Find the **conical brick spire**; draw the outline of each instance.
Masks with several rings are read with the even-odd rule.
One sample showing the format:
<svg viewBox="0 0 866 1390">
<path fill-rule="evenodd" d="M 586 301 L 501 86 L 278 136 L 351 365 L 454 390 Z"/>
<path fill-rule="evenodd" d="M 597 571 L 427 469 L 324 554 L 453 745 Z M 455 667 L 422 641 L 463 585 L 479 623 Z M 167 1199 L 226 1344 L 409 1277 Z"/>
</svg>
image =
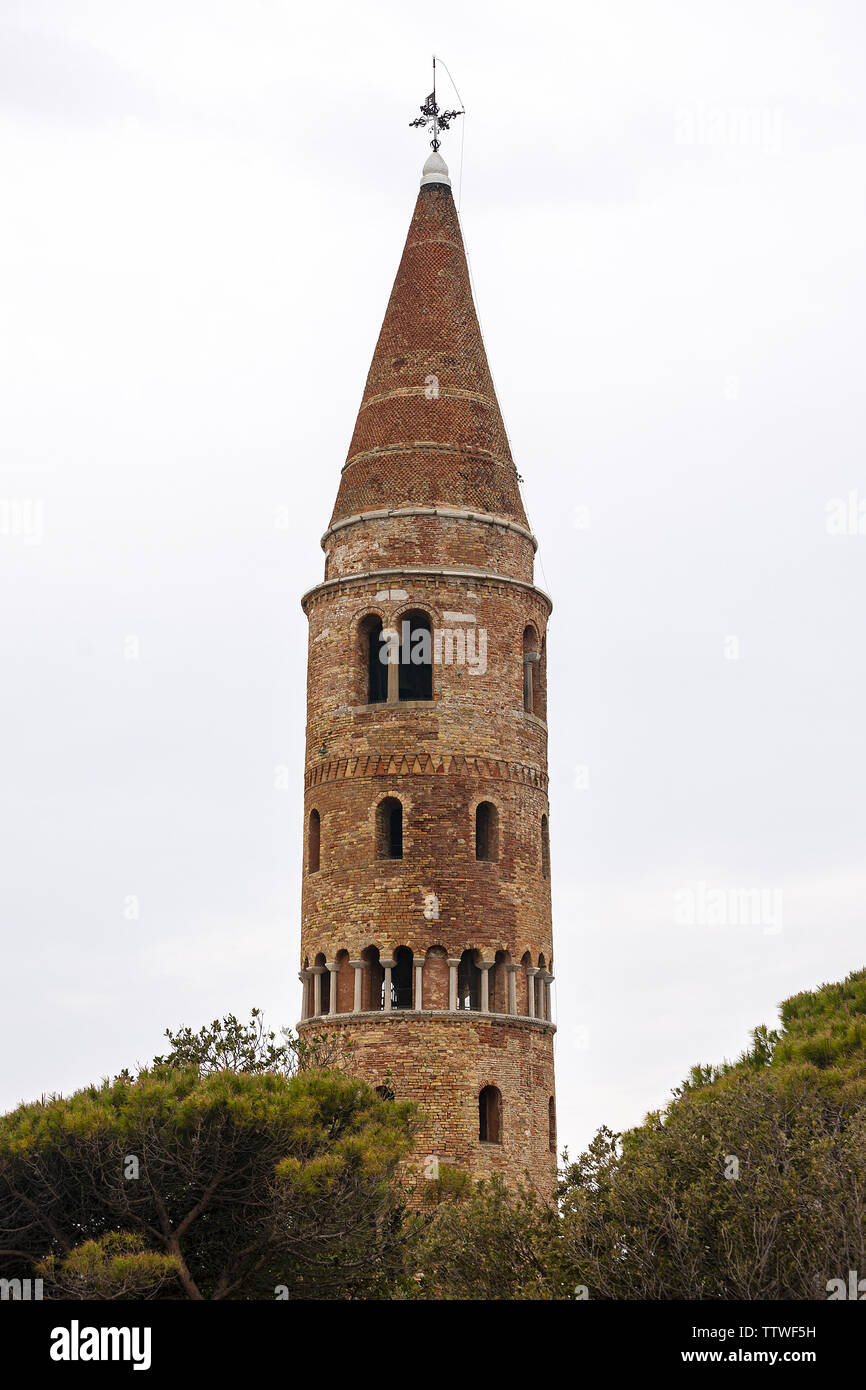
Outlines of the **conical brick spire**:
<svg viewBox="0 0 866 1390">
<path fill-rule="evenodd" d="M 330 524 L 374 510 L 416 506 L 462 508 L 499 516 L 527 526 L 516 473 L 489 368 L 473 300 L 460 227 L 445 163 L 436 153 L 428 159 L 401 261 L 376 347 Z"/>
</svg>

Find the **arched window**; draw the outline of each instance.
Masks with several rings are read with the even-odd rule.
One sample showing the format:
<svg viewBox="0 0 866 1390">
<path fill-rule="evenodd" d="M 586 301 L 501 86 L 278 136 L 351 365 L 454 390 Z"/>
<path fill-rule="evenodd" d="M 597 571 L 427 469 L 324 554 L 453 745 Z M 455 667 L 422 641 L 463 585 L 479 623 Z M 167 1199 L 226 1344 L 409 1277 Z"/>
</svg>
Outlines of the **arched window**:
<svg viewBox="0 0 866 1390">
<path fill-rule="evenodd" d="M 413 954 L 410 948 L 400 946 L 394 953 L 395 964 L 392 968 L 391 981 L 391 1003 L 393 1009 L 412 1009 L 412 988 Z"/>
<path fill-rule="evenodd" d="M 489 802 L 481 802 L 476 810 L 475 838 L 476 860 L 495 861 L 498 857 L 498 812 L 496 806 Z"/>
<path fill-rule="evenodd" d="M 499 1089 L 491 1084 L 483 1088 L 479 1095 L 479 1141 L 490 1143 L 502 1143 L 502 1098 Z"/>
<path fill-rule="evenodd" d="M 549 835 L 548 819 L 546 815 L 542 815 L 541 820 L 541 871 L 543 879 L 549 879 L 550 875 L 550 858 Z"/>
<path fill-rule="evenodd" d="M 467 950 L 462 953 L 457 974 L 457 1008 L 465 1010 L 480 1010 L 481 971 L 475 962 L 475 950 Z"/>
<path fill-rule="evenodd" d="M 315 965 L 319 970 L 318 978 L 319 982 L 318 990 L 319 996 L 319 1014 L 327 1014 L 330 1009 L 330 980 L 331 972 L 326 969 L 326 956 L 322 953 L 318 953 L 315 958 Z"/>
<path fill-rule="evenodd" d="M 377 946 L 369 946 L 362 951 L 362 959 L 365 963 L 363 992 L 362 997 L 362 1009 L 373 1011 L 383 1009 L 384 970 L 380 963 L 380 952 Z"/>
<path fill-rule="evenodd" d="M 366 703 L 379 703 L 387 701 L 388 689 L 388 665 L 383 656 L 387 657 L 388 647 L 382 640 L 383 623 L 379 615 L 371 614 L 362 620 L 358 627 L 359 639 L 358 658 L 361 669 L 361 681 L 364 693 L 359 697 Z"/>
<path fill-rule="evenodd" d="M 308 873 L 314 873 L 320 870 L 320 861 L 321 823 L 320 813 L 316 809 L 310 811 L 308 826 L 308 861 L 307 865 Z"/>
<path fill-rule="evenodd" d="M 550 1096 L 548 1104 L 548 1130 L 549 1152 L 556 1154 L 556 1122 L 554 1097 Z"/>
<path fill-rule="evenodd" d="M 399 701 L 432 699 L 432 683 L 433 661 L 431 625 L 428 615 L 422 612 L 410 612 L 403 616 L 399 624 Z"/>
<path fill-rule="evenodd" d="M 536 678 L 536 667 L 539 660 L 538 643 L 538 637 L 534 626 L 528 625 L 525 629 L 523 635 L 523 693 L 524 711 L 531 713 L 537 713 L 535 696 Z"/>
<path fill-rule="evenodd" d="M 376 814 L 376 856 L 381 859 L 401 859 L 403 855 L 403 827 L 402 804 L 396 797 L 386 797 L 378 804 Z"/>
<path fill-rule="evenodd" d="M 337 954 L 335 959 L 338 969 L 334 974 L 331 986 L 337 990 L 337 1012 L 352 1012 L 354 1007 L 354 971 L 350 968 L 348 951 L 342 948 Z"/>
</svg>

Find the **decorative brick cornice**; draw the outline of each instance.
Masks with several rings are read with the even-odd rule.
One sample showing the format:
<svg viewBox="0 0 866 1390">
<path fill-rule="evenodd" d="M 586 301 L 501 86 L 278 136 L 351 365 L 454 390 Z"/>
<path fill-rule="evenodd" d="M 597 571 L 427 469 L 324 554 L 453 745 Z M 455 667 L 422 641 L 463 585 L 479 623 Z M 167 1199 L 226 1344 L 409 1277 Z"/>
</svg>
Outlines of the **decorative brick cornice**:
<svg viewBox="0 0 866 1390">
<path fill-rule="evenodd" d="M 509 781 L 535 787 L 547 792 L 548 775 L 540 768 L 479 755 L 447 755 L 424 752 L 413 754 L 396 751 L 320 761 L 310 766 L 305 772 L 305 790 L 326 783 L 361 777 L 428 776 L 457 776 Z"/>
</svg>

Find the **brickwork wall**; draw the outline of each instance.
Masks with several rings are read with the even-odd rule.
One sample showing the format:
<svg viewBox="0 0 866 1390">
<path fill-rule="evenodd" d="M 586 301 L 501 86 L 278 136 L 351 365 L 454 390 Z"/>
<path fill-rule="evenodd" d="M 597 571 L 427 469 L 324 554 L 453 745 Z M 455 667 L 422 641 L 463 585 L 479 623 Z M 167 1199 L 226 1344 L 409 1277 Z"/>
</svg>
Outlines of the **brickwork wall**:
<svg viewBox="0 0 866 1390">
<path fill-rule="evenodd" d="M 366 1019 L 336 1026 L 310 1021 L 303 1030 L 308 1037 L 325 1028 L 350 1042 L 356 1068 L 371 1085 L 388 1085 L 397 1100 L 415 1101 L 422 1115 L 416 1149 L 420 1161 L 433 1154 L 481 1179 L 497 1172 L 512 1184 L 527 1174 L 540 1191 L 549 1196 L 555 1177 L 556 1156 L 549 1148 L 548 1105 L 554 1095 L 553 1030 L 540 1024 L 508 1024 L 474 1014 L 437 1020 L 421 1016 Z M 502 1095 L 502 1143 L 480 1143 L 478 1096 L 484 1086 L 497 1086 Z"/>
<path fill-rule="evenodd" d="M 523 697 L 523 631 L 530 624 L 544 643 L 551 604 L 541 591 L 524 582 L 501 582 L 480 574 L 461 577 L 405 570 L 330 581 L 306 594 L 304 604 L 309 621 L 307 767 L 324 742 L 330 759 L 397 750 L 416 752 L 431 745 L 431 733 L 444 752 L 484 755 L 545 770 L 547 733 L 544 723 L 525 715 Z M 358 709 L 367 699 L 367 658 L 358 633 L 365 616 L 378 615 L 385 627 L 400 626 L 402 616 L 410 610 L 427 612 L 434 629 L 453 632 L 474 630 L 475 653 L 480 652 L 481 632 L 486 634 L 486 671 L 453 661 L 433 665 L 433 700 L 427 708 L 409 711 L 379 706 Z"/>
<path fill-rule="evenodd" d="M 396 566 L 442 565 L 482 569 L 519 578 L 531 583 L 533 576 L 534 546 L 526 528 L 471 519 L 465 515 L 423 514 L 381 516 L 340 526 L 326 534 L 326 578 Z"/>
<path fill-rule="evenodd" d="M 439 943 L 453 955 L 475 947 L 489 960 L 501 949 L 518 962 L 526 951 L 551 961 L 550 880 L 542 876 L 541 817 L 548 814 L 545 725 L 523 708 L 523 630 L 531 622 L 544 636 L 549 604 L 536 589 L 468 579 L 429 579 L 407 574 L 385 596 L 371 585 L 324 586 L 306 603 L 310 621 L 306 827 L 314 810 L 320 817 L 320 870 L 304 876 L 302 912 L 304 954 L 310 960 L 321 950 L 330 962 L 343 947 L 353 959 L 370 943 L 389 956 L 399 944 L 421 953 Z M 367 649 L 359 650 L 356 634 L 361 620 L 371 612 L 397 627 L 406 608 L 429 613 L 434 630 L 466 617 L 487 634 L 485 671 L 456 664 L 434 667 L 433 700 L 385 705 L 351 704 L 363 693 L 367 678 Z M 377 859 L 375 808 L 385 796 L 397 797 L 403 806 L 403 859 Z M 498 807 L 498 856 L 492 864 L 475 858 L 475 812 L 482 800 Z M 430 893 L 440 899 L 436 934 L 423 911 Z"/>
</svg>

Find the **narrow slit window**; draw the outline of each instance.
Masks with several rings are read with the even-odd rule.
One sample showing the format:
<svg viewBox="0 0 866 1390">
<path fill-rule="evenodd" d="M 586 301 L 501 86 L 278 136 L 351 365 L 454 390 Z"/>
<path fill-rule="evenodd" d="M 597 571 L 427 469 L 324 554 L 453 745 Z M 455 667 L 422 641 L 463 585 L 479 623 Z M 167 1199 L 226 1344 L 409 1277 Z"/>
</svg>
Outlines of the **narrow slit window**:
<svg viewBox="0 0 866 1390">
<path fill-rule="evenodd" d="M 476 860 L 492 861 L 498 859 L 498 810 L 491 802 L 481 802 L 476 811 Z"/>
<path fill-rule="evenodd" d="M 321 831 L 321 822 L 320 813 L 315 809 L 310 812 L 308 827 L 308 873 L 314 873 L 320 870 Z"/>
<path fill-rule="evenodd" d="M 403 823 L 402 804 L 397 798 L 389 797 L 379 803 L 377 810 L 377 857 L 383 859 L 403 859 Z"/>
<path fill-rule="evenodd" d="M 549 835 L 548 818 L 544 814 L 541 819 L 541 865 L 542 877 L 549 880 L 550 874 L 550 858 Z"/>
</svg>

